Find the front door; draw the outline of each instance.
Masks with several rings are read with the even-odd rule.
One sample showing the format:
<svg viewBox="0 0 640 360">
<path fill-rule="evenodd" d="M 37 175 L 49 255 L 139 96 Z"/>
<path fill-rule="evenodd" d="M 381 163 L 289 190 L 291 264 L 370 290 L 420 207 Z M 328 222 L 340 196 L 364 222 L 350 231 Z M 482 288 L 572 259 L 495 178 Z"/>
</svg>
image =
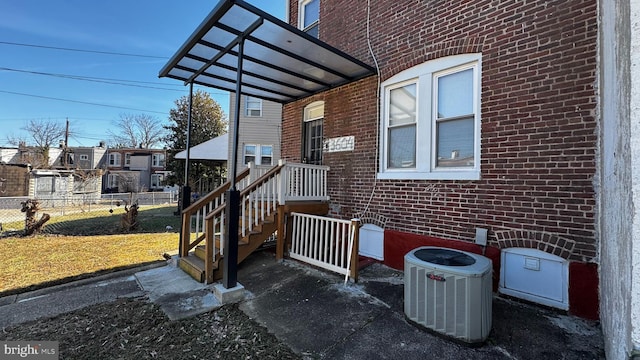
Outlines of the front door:
<svg viewBox="0 0 640 360">
<path fill-rule="evenodd" d="M 313 164 L 318 165 L 322 165 L 323 143 L 323 130 L 324 108 L 324 101 L 316 101 L 306 106 L 304 110 L 303 126 L 302 157 L 303 163 Z"/>
<path fill-rule="evenodd" d="M 304 122 L 303 147 L 303 163 L 320 165 L 322 162 L 323 138 L 323 118 Z"/>
</svg>

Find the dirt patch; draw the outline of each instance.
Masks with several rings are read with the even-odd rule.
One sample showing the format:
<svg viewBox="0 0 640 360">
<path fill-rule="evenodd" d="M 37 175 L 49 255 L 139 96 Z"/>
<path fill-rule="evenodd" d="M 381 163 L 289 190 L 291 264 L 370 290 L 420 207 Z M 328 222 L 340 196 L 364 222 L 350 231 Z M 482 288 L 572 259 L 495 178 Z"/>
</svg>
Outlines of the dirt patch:
<svg viewBox="0 0 640 360">
<path fill-rule="evenodd" d="M 235 305 L 228 305 L 214 311 L 191 318 L 171 322 L 156 304 L 149 303 L 144 297 L 136 299 L 122 299 L 112 302 L 89 307 L 52 318 L 28 323 L 5 329 L 0 332 L 0 340 L 8 341 L 23 340 L 59 341 L 60 359 L 301 359 L 293 351 L 281 342 L 265 328 L 248 317 Z"/>
</svg>

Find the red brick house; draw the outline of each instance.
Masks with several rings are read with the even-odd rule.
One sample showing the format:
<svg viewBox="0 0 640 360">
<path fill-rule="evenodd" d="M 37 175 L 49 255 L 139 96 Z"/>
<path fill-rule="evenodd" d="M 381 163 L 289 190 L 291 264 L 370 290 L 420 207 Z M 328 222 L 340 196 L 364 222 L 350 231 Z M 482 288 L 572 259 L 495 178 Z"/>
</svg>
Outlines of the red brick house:
<svg viewBox="0 0 640 360">
<path fill-rule="evenodd" d="M 302 181 L 326 185 L 320 197 L 333 217 L 347 219 L 358 216 L 368 225 L 384 225 L 383 233 L 367 251 L 390 266 L 403 269 L 403 255 L 421 245 L 437 245 L 483 253 L 494 261 L 494 287 L 502 293 L 553 306 L 590 318 L 598 318 L 598 249 L 596 209 L 598 78 L 598 8 L 596 0 L 473 2 L 400 1 L 292 0 L 288 1 L 289 26 L 241 0 L 223 0 L 217 6 L 165 66 L 159 75 L 283 103 L 281 151 L 286 164 L 302 163 L 323 173 L 322 177 L 297 176 L 280 193 L 279 208 L 302 197 L 292 193 L 309 188 Z M 186 263 L 196 243 L 184 245 L 182 253 Z M 206 279 L 213 279 L 213 255 L 204 257 L 209 262 Z M 360 251 L 373 243 L 361 230 Z M 201 238 L 212 244 L 213 232 L 206 232 Z M 204 199 L 193 214 L 205 211 Z M 212 255 L 215 245 L 204 245 Z M 238 172 L 230 171 L 234 185 Z M 194 272 L 202 279 L 203 269 Z M 279 217 L 287 210 L 278 208 Z"/>
<path fill-rule="evenodd" d="M 323 224 L 347 222 L 352 235 L 360 224 L 360 255 L 366 242 L 377 244 L 365 250 L 389 265 L 403 268 L 403 255 L 419 245 L 430 244 L 485 253 L 493 262 L 498 292 L 569 310 L 572 314 L 601 319 L 607 355 L 617 358 L 637 358 L 640 341 L 639 320 L 639 209 L 640 149 L 640 73 L 636 72 L 640 57 L 640 6 L 636 0 L 506 1 L 445 2 L 431 1 L 401 1 L 287 0 L 288 25 L 242 0 L 222 0 L 160 72 L 161 76 L 283 103 L 282 157 L 286 160 L 265 174 L 233 174 L 228 185 L 244 187 L 242 201 L 260 209 L 259 193 L 275 183 L 270 207 L 278 216 L 277 258 L 297 256 L 321 243 L 313 226 L 304 227 L 289 241 L 290 210 L 342 218 L 314 217 Z M 183 213 L 183 223 L 202 218 L 207 220 L 197 228 L 183 227 L 183 239 L 198 238 L 181 242 L 181 264 L 205 262 L 204 269 L 195 265 L 193 275 L 207 282 L 224 273 L 234 278 L 235 254 L 221 271 L 218 261 L 224 256 L 213 239 L 224 222 L 230 244 L 236 244 L 232 221 L 224 221 L 222 211 L 206 212 L 210 205 L 222 202 L 219 191 Z M 246 243 L 257 244 L 248 235 L 272 222 L 240 226 Z M 265 211 L 254 215 L 243 207 L 238 219 L 266 219 Z M 205 251 L 189 251 L 203 242 Z M 358 269 L 358 256 L 355 262 L 343 269 Z M 286 245 L 304 239 L 306 246 Z M 238 262 L 250 253 L 252 247 L 238 256 Z M 227 208 L 239 207 L 240 201 L 232 201 Z M 225 288 L 234 288 L 234 281 L 225 281 Z M 362 222 L 345 220 L 360 215 Z M 341 234 L 329 246 L 347 237 Z"/>
<path fill-rule="evenodd" d="M 494 278 L 498 281 L 501 249 L 514 248 L 535 249 L 565 261 L 561 276 L 568 276 L 566 307 L 573 313 L 589 317 L 598 317 L 597 237 L 594 217 L 596 204 L 594 185 L 596 170 L 596 84 L 597 4 L 596 0 L 503 2 L 379 1 L 361 2 L 342 0 L 289 1 L 289 24 L 307 31 L 319 39 L 377 68 L 379 74 L 284 105 L 283 113 L 282 155 L 289 162 L 311 161 L 330 166 L 329 187 L 332 216 L 349 218 L 364 212 L 386 218 L 384 237 L 384 263 L 401 268 L 403 254 L 419 245 L 436 244 L 479 252 L 482 248 L 474 243 L 477 228 L 489 230 L 486 254 L 494 260 Z M 326 151 L 332 140 L 352 137 L 354 146 L 345 151 Z M 325 152 L 311 137 L 321 131 Z M 320 108 L 320 115 L 309 118 L 310 110 Z"/>
</svg>

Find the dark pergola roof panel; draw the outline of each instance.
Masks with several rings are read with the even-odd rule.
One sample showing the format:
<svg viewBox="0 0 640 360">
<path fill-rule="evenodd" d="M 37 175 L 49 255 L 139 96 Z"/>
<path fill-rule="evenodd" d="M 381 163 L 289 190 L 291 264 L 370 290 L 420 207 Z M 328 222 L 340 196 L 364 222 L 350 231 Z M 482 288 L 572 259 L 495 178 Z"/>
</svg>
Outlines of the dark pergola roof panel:
<svg viewBox="0 0 640 360">
<path fill-rule="evenodd" d="M 184 81 L 234 92 L 236 88 L 238 66 L 239 38 L 244 37 L 244 46 L 242 60 L 242 93 L 277 102 L 286 103 L 375 74 L 374 68 L 346 54 L 241 0 L 221 0 L 216 7 L 160 72 L 159 76 L 173 78 Z"/>
</svg>

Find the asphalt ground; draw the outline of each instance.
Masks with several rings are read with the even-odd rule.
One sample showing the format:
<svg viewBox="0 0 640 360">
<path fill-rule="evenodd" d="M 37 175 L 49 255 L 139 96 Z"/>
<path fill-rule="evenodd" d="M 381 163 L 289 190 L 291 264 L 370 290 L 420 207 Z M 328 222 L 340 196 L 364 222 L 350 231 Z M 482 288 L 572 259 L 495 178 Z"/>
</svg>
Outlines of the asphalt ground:
<svg viewBox="0 0 640 360">
<path fill-rule="evenodd" d="M 417 326 L 406 319 L 403 308 L 404 285 L 403 273 L 376 263 L 361 270 L 359 282 L 344 284 L 344 278 L 291 260 L 277 262 L 271 252 L 265 251 L 253 254 L 239 266 L 238 280 L 244 290 L 238 307 L 252 319 L 262 325 L 303 358 L 346 359 L 604 359 L 604 348 L 601 330 L 598 323 L 569 316 L 562 312 L 494 296 L 492 307 L 492 330 L 483 345 L 473 347 Z M 27 293 L 0 298 L 0 329 L 25 322 L 46 318 L 96 304 L 124 297 L 144 297 L 160 306 L 171 320 L 194 316 L 207 316 L 207 312 L 223 306 L 215 295 L 213 285 L 198 284 L 175 266 L 175 259 L 160 267 L 132 270 Z"/>
</svg>

